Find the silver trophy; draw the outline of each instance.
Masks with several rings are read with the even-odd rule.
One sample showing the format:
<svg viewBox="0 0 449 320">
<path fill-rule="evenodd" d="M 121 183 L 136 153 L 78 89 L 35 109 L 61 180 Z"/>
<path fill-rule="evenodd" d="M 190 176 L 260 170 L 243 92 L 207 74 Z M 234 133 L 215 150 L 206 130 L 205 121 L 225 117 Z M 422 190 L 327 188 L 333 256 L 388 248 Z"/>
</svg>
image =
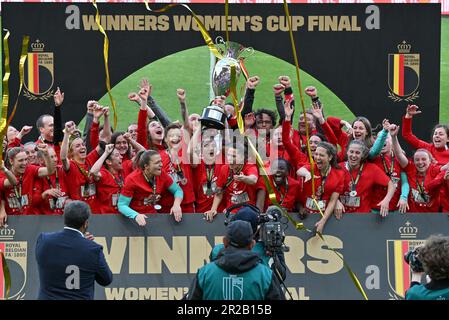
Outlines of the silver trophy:
<svg viewBox="0 0 449 320">
<path fill-rule="evenodd" d="M 216 63 L 212 77 L 212 85 L 215 96 L 229 96 L 230 92 L 231 78 L 231 66 L 235 66 L 236 78 L 236 84 L 238 82 L 241 71 L 240 61 L 253 54 L 254 50 L 251 48 L 247 48 L 235 42 L 225 42 L 221 36 L 216 39 L 216 47 L 223 57 Z M 203 109 L 203 113 L 201 119 L 202 126 L 215 128 L 220 130 L 225 128 L 226 115 L 221 107 L 214 105 L 210 105 Z"/>
</svg>

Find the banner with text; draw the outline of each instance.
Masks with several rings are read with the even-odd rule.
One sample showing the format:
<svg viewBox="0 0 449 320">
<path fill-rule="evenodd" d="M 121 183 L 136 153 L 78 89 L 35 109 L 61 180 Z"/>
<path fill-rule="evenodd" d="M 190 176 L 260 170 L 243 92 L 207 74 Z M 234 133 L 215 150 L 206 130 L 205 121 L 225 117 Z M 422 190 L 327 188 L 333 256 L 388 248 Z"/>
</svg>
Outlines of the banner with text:
<svg viewBox="0 0 449 320">
<path fill-rule="evenodd" d="M 181 223 L 176 223 L 170 215 L 149 215 L 147 227 L 142 228 L 130 220 L 118 215 L 95 215 L 90 218 L 89 231 L 95 235 L 95 241 L 103 246 L 106 259 L 114 275 L 113 283 L 105 288 L 96 285 L 95 298 L 113 300 L 134 300 L 138 299 L 169 300 L 181 299 L 188 290 L 198 269 L 208 262 L 211 249 L 216 243 L 221 243 L 224 232 L 223 215 L 219 215 L 213 223 L 207 223 L 200 214 L 185 214 Z M 375 214 L 346 214 L 341 221 L 330 219 L 326 226 L 325 237 L 327 244 L 339 252 L 358 277 L 369 299 L 402 299 L 410 284 L 410 270 L 403 257 L 407 251 L 422 243 L 431 234 L 449 234 L 449 218 L 443 214 L 393 214 L 384 219 Z M 304 231 L 298 232 L 290 224 L 286 231 L 285 243 L 290 249 L 285 254 L 287 268 L 286 285 L 294 299 L 362 299 L 345 269 L 341 260 L 317 238 Z M 4 251 L 11 274 L 12 283 L 10 299 L 36 299 L 39 286 L 39 281 L 35 255 L 35 242 L 40 232 L 59 231 L 63 226 L 63 218 L 58 216 L 12 216 L 8 218 L 9 227 L 0 231 L 0 249 Z M 312 228 L 318 217 L 312 216 L 303 221 L 307 227 Z M 0 268 L 0 282 L 4 271 Z"/>
</svg>

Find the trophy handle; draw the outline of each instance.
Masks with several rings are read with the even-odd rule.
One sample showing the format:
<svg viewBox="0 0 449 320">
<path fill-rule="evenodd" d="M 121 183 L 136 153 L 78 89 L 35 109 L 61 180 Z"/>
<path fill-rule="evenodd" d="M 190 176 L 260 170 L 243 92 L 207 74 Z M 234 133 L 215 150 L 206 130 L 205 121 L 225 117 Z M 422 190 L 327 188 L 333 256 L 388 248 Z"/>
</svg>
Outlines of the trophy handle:
<svg viewBox="0 0 449 320">
<path fill-rule="evenodd" d="M 239 59 L 245 59 L 254 54 L 254 49 L 252 47 L 248 47 L 246 48 L 239 53 L 238 58 Z"/>
<path fill-rule="evenodd" d="M 225 56 L 227 49 L 226 43 L 223 37 L 221 36 L 217 36 L 215 40 L 215 42 L 216 46 L 219 51 L 221 55 Z"/>
</svg>

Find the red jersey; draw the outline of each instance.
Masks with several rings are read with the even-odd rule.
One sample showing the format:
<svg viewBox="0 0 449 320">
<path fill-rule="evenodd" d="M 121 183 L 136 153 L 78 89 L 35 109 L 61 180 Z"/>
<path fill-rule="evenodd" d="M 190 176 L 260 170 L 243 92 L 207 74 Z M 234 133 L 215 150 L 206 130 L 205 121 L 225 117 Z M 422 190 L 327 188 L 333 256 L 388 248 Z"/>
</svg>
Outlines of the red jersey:
<svg viewBox="0 0 449 320">
<path fill-rule="evenodd" d="M 134 210 L 140 213 L 158 213 L 154 206 L 156 205 L 160 205 L 160 200 L 169 194 L 168 188 L 173 184 L 173 180 L 164 170 L 161 175 L 155 177 L 155 185 L 151 185 L 145 178 L 141 169 L 137 169 L 127 177 L 126 177 L 124 185 L 121 191 L 121 195 L 131 198 L 130 207 Z"/>
<path fill-rule="evenodd" d="M 89 174 L 91 166 L 95 163 L 98 158 L 98 154 L 94 149 L 87 157 L 84 164 L 80 164 L 71 159 L 69 162 L 69 170 L 65 172 L 66 179 L 68 190 L 69 198 L 73 200 L 82 200 L 89 204 L 91 211 L 95 214 L 100 213 L 100 206 L 97 200 L 97 192 L 95 182 L 92 175 Z"/>
<path fill-rule="evenodd" d="M 222 168 L 217 181 L 217 187 L 224 191 L 224 195 L 223 200 L 226 208 L 239 203 L 249 203 L 255 205 L 256 195 L 256 185 L 249 185 L 239 181 L 235 181 L 233 178 L 234 173 L 230 168 L 228 164 L 222 166 Z M 253 175 L 258 177 L 258 169 L 256 165 L 248 164 L 244 164 L 241 172 L 246 176 Z"/>
<path fill-rule="evenodd" d="M 322 176 L 320 170 L 314 165 L 314 177 L 316 204 L 313 200 L 312 183 L 311 179 L 303 184 L 303 191 L 301 197 L 301 202 L 308 212 L 313 213 L 319 213 L 319 207 L 318 209 L 317 202 L 323 212 L 326 208 L 333 193 L 343 194 L 344 186 L 345 173 L 342 169 L 332 168 L 331 166 L 329 171 L 325 177 Z M 310 164 L 303 167 L 310 172 L 311 170 Z"/>
<path fill-rule="evenodd" d="M 173 181 L 174 181 L 180 186 L 183 191 L 184 197 L 181 204 L 183 206 L 195 203 L 195 194 L 193 184 L 193 180 L 191 166 L 186 163 L 182 163 L 178 165 L 173 163 L 170 155 L 168 149 L 161 152 L 166 154 L 164 156 L 169 160 L 165 164 L 163 159 L 163 170 L 169 174 Z M 164 211 L 169 210 L 173 205 L 174 197 L 171 193 L 161 199 L 161 204 L 164 210 Z M 182 158 L 182 148 L 178 154 L 180 161 Z M 176 173 L 182 171 L 183 178 Z"/>
<path fill-rule="evenodd" d="M 274 188 L 273 190 L 276 196 L 276 198 L 281 207 L 285 208 L 289 212 L 295 211 L 295 204 L 300 201 L 301 192 L 302 190 L 301 185 L 298 181 L 294 179 L 287 175 L 287 183 L 282 186 L 277 186 L 274 181 L 272 176 L 268 176 L 270 181 Z M 269 206 L 272 205 L 267 189 L 265 182 L 265 179 L 261 176 L 259 179 L 257 186 L 257 190 L 261 189 L 265 191 L 266 197 L 265 195 L 264 211 L 266 211 Z"/>
<path fill-rule="evenodd" d="M 3 190 L 3 196 L 5 200 L 5 210 L 7 215 L 30 215 L 37 214 L 38 212 L 37 208 L 33 206 L 33 194 L 37 187 L 34 182 L 38 177 L 38 171 L 40 167 L 33 165 L 27 165 L 27 166 L 22 176 L 16 176 L 18 185 L 15 187 L 4 188 L 4 180 L 8 178 L 3 174 L 0 176 L 0 185 Z"/>
<path fill-rule="evenodd" d="M 418 173 L 415 164 L 410 160 L 408 164 L 404 170 L 407 175 L 410 188 L 409 201 L 410 212 L 438 212 L 440 204 L 440 188 L 429 187 L 433 181 L 440 173 L 440 166 L 438 165 L 431 164 L 426 172 L 425 176 L 418 175 Z"/>
<path fill-rule="evenodd" d="M 100 171 L 102 177 L 96 182 L 97 192 L 97 199 L 100 206 L 100 212 L 103 214 L 115 214 L 119 213 L 117 206 L 118 202 L 118 198 L 124 183 L 124 177 L 123 172 L 118 172 L 120 173 L 114 175 L 108 170 L 103 166 Z"/>
<path fill-rule="evenodd" d="M 46 215 L 59 215 L 63 214 L 65 202 L 68 198 L 68 190 L 66 182 L 66 177 L 65 172 L 62 166 L 57 166 L 56 171 L 53 175 L 46 177 L 41 178 L 36 182 L 40 184 L 39 187 L 40 189 L 38 194 L 40 198 L 39 207 L 39 213 Z M 43 200 L 41 194 L 45 191 L 54 188 L 58 189 L 64 193 L 64 196 L 57 198 L 50 196 Z"/>
<path fill-rule="evenodd" d="M 449 148 L 445 147 L 440 148 L 436 148 L 433 143 L 428 143 L 424 141 L 417 138 L 412 132 L 412 118 L 408 119 L 404 116 L 403 118 L 402 135 L 405 141 L 410 144 L 413 148 L 417 149 L 422 148 L 428 150 L 433 156 L 436 160 L 439 165 L 444 165 L 449 162 Z"/>
<path fill-rule="evenodd" d="M 358 169 L 354 169 L 349 172 L 346 161 L 339 164 L 343 169 L 345 174 L 344 183 L 344 193 L 340 196 L 340 200 L 345 207 L 345 213 L 369 213 L 371 210 L 371 196 L 373 187 L 377 185 L 382 187 L 386 187 L 391 179 L 377 165 L 367 162 L 363 163 Z"/>
<path fill-rule="evenodd" d="M 197 167 L 192 169 L 194 178 L 194 185 L 196 197 L 196 213 L 203 213 L 211 209 L 213 202 L 214 196 L 217 191 L 217 181 L 220 173 L 224 165 L 222 164 L 206 165 L 202 159 L 201 162 Z M 219 207 L 218 212 L 222 212 L 224 208 L 224 202 L 223 200 Z M 208 178 L 210 181 L 210 188 L 208 188 Z"/>
<path fill-rule="evenodd" d="M 295 143 L 290 137 L 291 125 L 291 121 L 284 121 L 282 125 L 282 139 L 285 150 L 288 152 L 290 159 L 292 159 L 291 164 L 295 172 L 301 167 L 309 163 L 308 156 L 300 150 L 300 145 Z"/>
<path fill-rule="evenodd" d="M 396 187 L 396 190 L 393 197 L 390 202 L 389 207 L 389 211 L 397 211 L 398 209 L 397 204 L 400 199 L 401 191 L 401 174 L 402 170 L 397 159 L 393 156 L 388 155 L 384 154 L 386 155 L 381 155 L 372 160 L 372 163 L 376 164 L 390 179 Z M 377 206 L 378 203 L 383 200 L 387 193 L 387 187 L 375 186 L 372 191 L 372 195 L 371 199 L 372 203 L 371 207 L 380 210 L 380 206 Z"/>
</svg>

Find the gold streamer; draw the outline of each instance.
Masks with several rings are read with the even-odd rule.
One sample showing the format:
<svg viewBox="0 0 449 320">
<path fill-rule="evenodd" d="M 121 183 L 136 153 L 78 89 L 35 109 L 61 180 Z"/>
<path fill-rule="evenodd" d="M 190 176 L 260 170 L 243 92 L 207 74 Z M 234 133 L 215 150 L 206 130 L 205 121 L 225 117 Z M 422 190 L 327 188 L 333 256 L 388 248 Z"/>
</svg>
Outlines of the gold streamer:
<svg viewBox="0 0 449 320">
<path fill-rule="evenodd" d="M 274 189 L 268 177 L 268 174 L 265 169 L 264 163 L 260 155 L 250 139 L 248 139 L 248 145 L 250 149 L 254 155 L 256 159 L 256 163 L 259 169 L 262 173 L 263 178 L 269 195 L 270 201 L 280 209 L 290 222 L 294 225 L 297 230 L 301 230 L 305 229 L 310 232 L 312 231 L 305 228 L 304 224 L 296 221 L 291 217 L 285 209 L 281 207 L 277 201 Z M 238 127 L 241 135 L 245 136 L 244 124 L 242 118 L 240 109 L 238 106 L 236 91 L 236 75 L 235 66 L 231 64 L 231 73 L 230 90 L 236 114 L 237 118 Z"/>
<path fill-rule="evenodd" d="M 24 81 L 24 67 L 26 59 L 27 59 L 29 42 L 29 36 L 24 36 L 23 38 L 22 45 L 21 54 L 19 62 L 19 87 L 17 99 L 15 103 L 12 111 L 10 115 L 6 124 L 6 129 L 7 129 L 11 122 L 15 114 L 22 89 Z"/>
<path fill-rule="evenodd" d="M 3 39 L 3 45 L 5 60 L 4 66 L 5 74 L 2 80 L 2 104 L 0 124 L 0 141 L 2 141 L 6 133 L 7 127 L 6 125 L 7 121 L 7 116 L 9 101 L 9 88 L 10 68 L 9 45 L 8 41 L 10 34 L 9 30 L 5 29 L 6 33 Z M 0 152 L 0 162 L 3 158 L 3 152 Z"/>
<path fill-rule="evenodd" d="M 110 79 L 108 64 L 109 39 L 104 29 L 101 25 L 100 20 L 100 16 L 98 8 L 96 2 L 96 0 L 92 0 L 92 3 L 96 10 L 96 15 L 95 20 L 100 32 L 103 34 L 104 38 L 104 44 L 103 53 L 105 69 L 106 77 L 106 86 L 111 103 L 114 115 L 113 120 L 114 125 L 113 126 L 114 130 L 116 130 L 117 124 L 117 119 L 116 104 L 111 92 Z"/>
<path fill-rule="evenodd" d="M 216 58 L 221 59 L 223 58 L 222 54 L 219 52 L 212 40 L 204 25 L 198 17 L 188 5 L 184 4 L 169 4 L 160 9 L 154 10 L 149 7 L 148 0 L 144 0 L 146 8 L 148 11 L 157 13 L 161 13 L 166 11 L 173 7 L 178 6 L 182 6 L 188 10 L 192 15 L 196 22 L 205 41 L 210 51 L 214 54 Z"/>
<path fill-rule="evenodd" d="M 6 88 L 4 87 L 3 88 L 2 109 L 0 125 L 0 141 L 3 141 L 4 136 L 6 135 L 7 129 L 11 122 L 15 114 L 23 85 L 24 81 L 24 65 L 27 58 L 28 51 L 29 37 L 25 35 L 22 42 L 22 47 L 21 54 L 19 62 L 19 88 L 17 98 L 10 116 L 6 121 L 9 101 L 9 87 L 8 83 L 10 74 L 9 55 L 9 47 L 7 42 L 9 35 L 8 31 L 4 39 L 5 53 L 5 75 L 2 82 L 5 87 L 6 82 Z M 0 160 L 4 159 L 3 158 L 3 152 L 0 152 Z"/>
<path fill-rule="evenodd" d="M 225 0 L 225 16 L 226 26 L 225 24 L 226 40 L 228 44 L 229 42 L 229 30 L 228 25 L 229 9 L 229 1 L 227 0 Z"/>
<path fill-rule="evenodd" d="M 309 127 L 307 119 L 303 96 L 302 92 L 302 88 L 300 78 L 300 69 L 293 34 L 290 17 L 288 6 L 286 0 L 283 0 L 284 5 L 284 9 L 288 23 L 289 28 L 289 32 L 291 43 L 294 59 L 296 72 L 296 76 L 298 85 L 299 95 L 306 126 L 306 141 L 307 151 L 309 159 L 311 166 L 311 172 L 312 180 L 311 178 L 312 188 L 312 197 L 314 200 L 316 196 L 315 191 L 314 167 L 314 162 L 311 151 L 309 141 Z"/>
<path fill-rule="evenodd" d="M 0 258 L 2 265 L 3 269 L 3 273 L 5 282 L 5 296 L 6 300 L 8 298 L 10 293 L 11 283 L 10 271 L 4 255 L 3 251 L 0 251 Z"/>
<path fill-rule="evenodd" d="M 314 202 L 318 208 L 321 215 L 324 216 L 324 215 L 318 204 L 316 200 L 315 188 L 314 167 L 314 163 L 311 152 L 309 141 L 309 128 L 305 109 L 301 83 L 300 78 L 300 69 L 298 60 L 297 56 L 296 47 L 294 40 L 289 11 L 287 1 L 283 0 L 285 14 L 288 22 L 290 39 L 295 63 L 297 81 L 301 104 L 306 126 L 306 142 L 309 159 L 311 166 L 311 172 L 312 194 L 312 198 Z M 316 233 L 330 250 L 331 250 L 343 261 L 344 265 L 356 287 L 362 295 L 365 300 L 369 300 L 361 285 L 357 277 L 343 258 L 337 251 L 329 246 L 324 239 L 321 233 L 317 231 Z"/>
<path fill-rule="evenodd" d="M 328 249 L 332 251 L 341 259 L 343 263 L 345 268 L 349 274 L 353 282 L 358 290 L 362 295 L 365 300 L 369 300 L 360 282 L 355 274 L 351 269 L 342 256 L 342 255 L 333 248 L 328 245 L 324 239 L 323 235 L 319 232 L 317 231 L 316 233 L 324 243 L 327 247 Z"/>
</svg>

